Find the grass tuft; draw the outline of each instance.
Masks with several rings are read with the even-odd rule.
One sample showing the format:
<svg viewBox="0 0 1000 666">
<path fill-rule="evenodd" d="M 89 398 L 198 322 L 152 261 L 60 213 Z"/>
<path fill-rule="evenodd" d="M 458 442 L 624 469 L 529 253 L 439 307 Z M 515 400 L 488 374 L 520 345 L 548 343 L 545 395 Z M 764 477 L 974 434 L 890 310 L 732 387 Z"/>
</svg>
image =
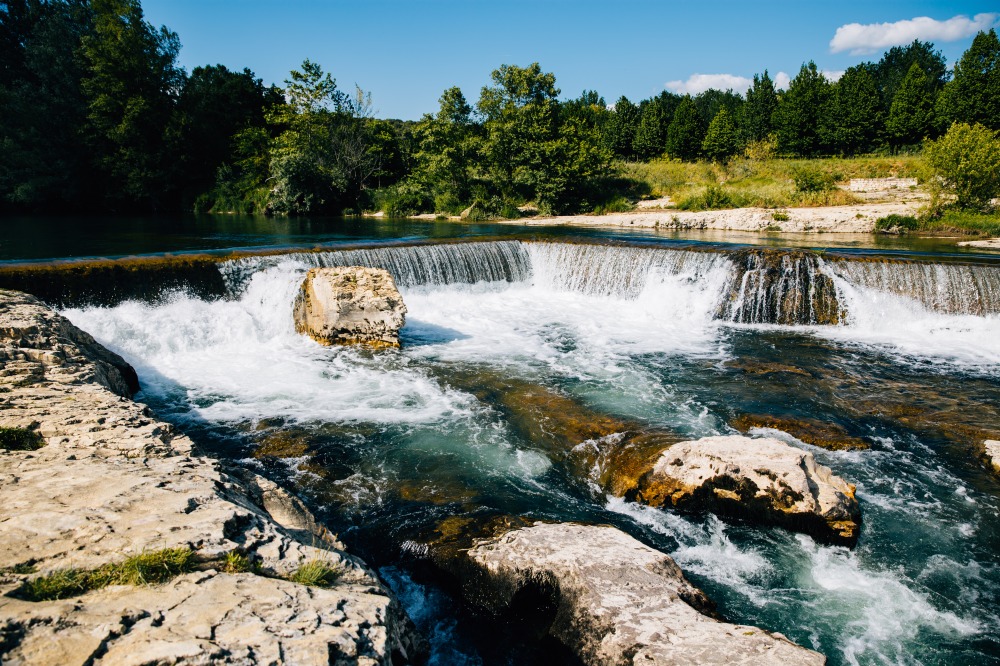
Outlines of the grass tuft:
<svg viewBox="0 0 1000 666">
<path fill-rule="evenodd" d="M 194 562 L 194 552 L 188 548 L 174 548 L 142 553 L 117 563 L 109 563 L 95 570 L 65 569 L 27 581 L 17 595 L 29 601 L 49 601 L 80 595 L 90 591 L 113 585 L 150 585 L 164 583 L 177 576 L 192 571 Z"/>
<path fill-rule="evenodd" d="M 333 566 L 328 562 L 318 557 L 303 564 L 287 578 L 291 581 L 303 585 L 318 587 L 330 587 L 340 578 L 344 571 L 338 566 Z"/>
<path fill-rule="evenodd" d="M 20 451 L 31 451 L 40 449 L 46 444 L 41 435 L 36 431 L 23 428 L 16 428 L 0 427 L 0 449 Z"/>
<path fill-rule="evenodd" d="M 916 217 L 896 214 L 892 214 L 881 218 L 875 222 L 875 231 L 887 233 L 902 233 L 919 229 L 920 223 Z"/>
<path fill-rule="evenodd" d="M 223 561 L 220 567 L 221 572 L 232 574 L 250 572 L 256 572 L 258 569 L 257 563 L 252 560 L 246 555 L 237 551 L 230 551 L 225 554 Z"/>
</svg>

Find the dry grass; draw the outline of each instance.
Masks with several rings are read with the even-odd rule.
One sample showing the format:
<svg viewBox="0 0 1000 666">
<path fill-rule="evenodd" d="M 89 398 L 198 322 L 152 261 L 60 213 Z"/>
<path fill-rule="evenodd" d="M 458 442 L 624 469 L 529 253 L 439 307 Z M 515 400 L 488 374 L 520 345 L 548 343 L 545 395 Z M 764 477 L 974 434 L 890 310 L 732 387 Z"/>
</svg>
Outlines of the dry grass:
<svg viewBox="0 0 1000 666">
<path fill-rule="evenodd" d="M 846 183 L 853 178 L 905 177 L 924 178 L 923 160 L 918 156 L 868 157 L 851 158 L 750 160 L 742 158 L 733 160 L 726 164 L 704 162 L 688 163 L 672 160 L 659 160 L 646 163 L 623 163 L 620 167 L 625 177 L 647 184 L 655 197 L 670 196 L 682 209 L 698 210 L 752 206 L 770 208 L 844 205 L 859 202 L 850 192 L 837 188 L 814 191 L 798 191 L 795 182 L 797 173 L 807 170 L 823 173 L 831 182 Z"/>
</svg>

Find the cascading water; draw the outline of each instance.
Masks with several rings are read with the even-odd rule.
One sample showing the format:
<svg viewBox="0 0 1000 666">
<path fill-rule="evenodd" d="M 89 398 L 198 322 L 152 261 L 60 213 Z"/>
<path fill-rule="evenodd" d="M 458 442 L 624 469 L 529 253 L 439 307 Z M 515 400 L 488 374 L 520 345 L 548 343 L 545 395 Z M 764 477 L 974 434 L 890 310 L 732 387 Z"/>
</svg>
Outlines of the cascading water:
<svg viewBox="0 0 1000 666">
<path fill-rule="evenodd" d="M 971 428 L 984 433 L 1000 421 L 1000 327 L 993 300 L 980 313 L 938 311 L 934 302 L 881 287 L 852 263 L 801 253 L 703 252 L 644 247 L 509 241 L 337 251 L 241 259 L 222 266 L 233 297 L 212 302 L 181 293 L 161 302 L 68 310 L 67 316 L 137 366 L 147 402 L 162 416 L 195 433 L 214 451 L 268 470 L 301 492 L 333 531 L 379 568 L 435 644 L 432 664 L 517 663 L 532 647 L 497 645 L 496 634 L 463 619 L 461 610 L 439 585 L 409 569 L 412 541 L 449 517 L 497 513 L 614 524 L 675 557 L 686 573 L 714 599 L 727 619 L 778 631 L 829 656 L 830 664 L 1000 663 L 1000 490 L 958 437 Z M 563 396 L 586 409 L 685 438 L 731 433 L 735 415 L 769 413 L 833 423 L 871 444 L 871 450 L 827 452 L 790 439 L 857 486 L 865 521 L 857 550 L 820 546 L 805 536 L 697 515 L 679 515 L 604 496 L 576 478 L 549 441 L 534 440 L 514 400 L 490 400 L 510 382 Z M 398 280 L 409 310 L 401 349 L 378 352 L 319 346 L 293 332 L 290 304 L 305 271 L 312 266 L 358 264 L 386 267 Z M 258 451 L 274 439 L 297 442 L 297 458 L 275 462 Z M 838 325 L 819 326 L 835 295 Z M 981 287 L 968 287 L 967 302 L 994 297 Z M 979 281 L 992 267 L 963 267 Z"/>
</svg>

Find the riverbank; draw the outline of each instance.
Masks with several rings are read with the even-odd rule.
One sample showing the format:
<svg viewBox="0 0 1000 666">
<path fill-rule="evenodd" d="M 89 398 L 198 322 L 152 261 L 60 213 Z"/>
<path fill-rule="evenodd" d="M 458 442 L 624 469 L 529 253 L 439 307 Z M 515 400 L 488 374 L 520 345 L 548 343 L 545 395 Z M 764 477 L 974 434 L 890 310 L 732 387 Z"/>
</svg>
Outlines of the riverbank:
<svg viewBox="0 0 1000 666">
<path fill-rule="evenodd" d="M 138 379 L 126 362 L 31 296 L 16 292 L 0 291 L 0 356 L 4 362 L 0 383 L 3 435 L 0 445 L 0 585 L 0 656 L 4 664 L 177 663 L 344 663 L 378 665 L 418 660 L 422 647 L 398 601 L 360 559 L 348 554 L 337 538 L 318 525 L 301 501 L 261 475 L 201 455 L 192 440 L 150 415 L 148 408 L 129 399 Z"/>
</svg>

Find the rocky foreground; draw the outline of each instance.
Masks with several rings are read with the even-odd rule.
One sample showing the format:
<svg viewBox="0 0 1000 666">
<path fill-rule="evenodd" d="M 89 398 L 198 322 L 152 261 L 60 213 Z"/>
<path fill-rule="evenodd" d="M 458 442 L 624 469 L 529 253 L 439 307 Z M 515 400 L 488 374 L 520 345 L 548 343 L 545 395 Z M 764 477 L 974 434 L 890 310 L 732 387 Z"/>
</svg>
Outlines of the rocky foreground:
<svg viewBox="0 0 1000 666">
<path fill-rule="evenodd" d="M 402 609 L 376 576 L 317 525 L 301 502 L 268 480 L 199 455 L 192 441 L 129 399 L 137 381 L 129 365 L 31 296 L 0 290 L 0 418 L 5 440 L 0 455 L 0 661 L 5 665 L 52 664 L 397 664 L 419 661 L 422 647 Z M 160 585 L 98 585 L 93 582 L 140 556 L 179 553 L 188 565 Z"/>
</svg>

